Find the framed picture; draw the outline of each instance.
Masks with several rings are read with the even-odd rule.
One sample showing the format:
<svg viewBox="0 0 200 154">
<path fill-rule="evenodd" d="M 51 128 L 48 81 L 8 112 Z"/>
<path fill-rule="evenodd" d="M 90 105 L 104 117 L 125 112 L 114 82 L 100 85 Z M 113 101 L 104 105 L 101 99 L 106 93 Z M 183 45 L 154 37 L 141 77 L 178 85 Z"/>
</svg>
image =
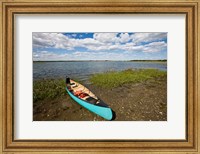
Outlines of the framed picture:
<svg viewBox="0 0 200 154">
<path fill-rule="evenodd" d="M 98 1 L 59 1 L 55 2 L 49 1 L 38 1 L 30 2 L 26 0 L 12 2 L 0 2 L 2 11 L 1 38 L 0 66 L 1 74 L 0 81 L 1 89 L 1 137 L 2 153 L 11 152 L 31 152 L 35 153 L 48 152 L 53 153 L 64 152 L 97 153 L 108 152 L 144 153 L 148 152 L 157 153 L 199 153 L 199 122 L 199 94 L 199 41 L 199 22 L 199 1 L 158 1 L 148 2 L 120 1 L 116 2 L 110 1 L 106 2 Z"/>
</svg>

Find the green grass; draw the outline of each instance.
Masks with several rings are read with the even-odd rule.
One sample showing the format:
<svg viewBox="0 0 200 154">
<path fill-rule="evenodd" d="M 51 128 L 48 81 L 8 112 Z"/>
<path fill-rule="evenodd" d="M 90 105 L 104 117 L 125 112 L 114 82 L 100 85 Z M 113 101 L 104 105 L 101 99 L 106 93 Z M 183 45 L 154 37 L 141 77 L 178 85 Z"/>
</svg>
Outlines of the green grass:
<svg viewBox="0 0 200 154">
<path fill-rule="evenodd" d="M 128 69 L 128 70 L 117 72 L 110 72 L 98 74 L 93 75 L 90 79 L 91 82 L 95 85 L 105 88 L 112 88 L 120 86 L 126 83 L 135 83 L 144 81 L 149 79 L 166 76 L 166 72 L 153 69 L 146 69 L 134 70 Z M 65 84 L 65 80 L 63 79 L 47 79 L 43 80 L 39 80 L 33 81 L 33 101 L 34 103 L 41 100 L 46 100 L 58 98 L 66 95 Z M 80 83 L 82 83 L 76 79 L 73 79 L 76 81 Z"/>
<path fill-rule="evenodd" d="M 149 79 L 161 77 L 166 77 L 167 73 L 168 72 L 161 71 L 154 69 L 140 69 L 136 70 L 128 69 L 128 70 L 117 72 L 110 72 L 98 74 L 93 75 L 90 79 L 90 80 L 94 85 L 105 88 L 113 88 L 121 86 L 124 84 L 129 83 L 135 83 L 145 81 Z"/>
<path fill-rule="evenodd" d="M 61 79 L 55 79 L 57 80 L 52 79 L 48 79 L 46 80 L 41 80 L 33 81 L 33 102 L 36 102 L 40 100 L 49 99 L 53 99 L 58 97 L 63 96 L 66 94 L 65 85 L 65 80 Z"/>
</svg>

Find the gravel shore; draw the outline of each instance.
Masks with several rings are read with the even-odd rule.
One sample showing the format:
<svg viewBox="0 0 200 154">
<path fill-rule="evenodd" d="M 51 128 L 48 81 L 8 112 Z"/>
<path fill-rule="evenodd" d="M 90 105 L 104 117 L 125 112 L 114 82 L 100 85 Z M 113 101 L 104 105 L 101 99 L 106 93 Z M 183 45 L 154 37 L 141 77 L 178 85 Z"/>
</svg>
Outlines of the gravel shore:
<svg viewBox="0 0 200 154">
<path fill-rule="evenodd" d="M 115 121 L 167 121 L 167 78 L 163 77 L 149 80 L 143 82 L 132 84 L 124 84 L 123 86 L 107 90 L 108 89 L 103 89 L 93 85 L 86 85 L 90 90 L 100 98 L 114 110 L 116 114 L 116 118 Z M 33 103 L 33 120 L 36 121 L 104 121 L 104 119 L 95 114 L 92 113 L 78 104 L 68 96 L 67 92 L 66 95 L 52 100 L 44 100 Z"/>
</svg>

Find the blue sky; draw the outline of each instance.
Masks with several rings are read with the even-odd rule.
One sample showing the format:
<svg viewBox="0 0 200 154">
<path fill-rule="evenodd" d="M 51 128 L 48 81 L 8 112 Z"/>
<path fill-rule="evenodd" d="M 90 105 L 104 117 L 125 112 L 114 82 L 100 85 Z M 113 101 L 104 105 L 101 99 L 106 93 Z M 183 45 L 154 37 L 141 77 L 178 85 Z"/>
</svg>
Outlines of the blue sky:
<svg viewBox="0 0 200 154">
<path fill-rule="evenodd" d="M 134 33 L 128 33 L 124 32 L 118 33 L 47 33 L 35 32 L 32 34 L 33 40 L 33 61 L 54 60 L 152 60 L 167 59 L 167 33 L 138 33 L 140 32 Z"/>
</svg>

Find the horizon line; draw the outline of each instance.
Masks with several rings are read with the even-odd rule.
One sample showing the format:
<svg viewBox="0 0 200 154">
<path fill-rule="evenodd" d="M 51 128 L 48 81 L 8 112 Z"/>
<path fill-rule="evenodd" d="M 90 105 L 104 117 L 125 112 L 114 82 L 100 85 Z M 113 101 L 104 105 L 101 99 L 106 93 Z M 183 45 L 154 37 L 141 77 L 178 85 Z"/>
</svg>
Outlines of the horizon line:
<svg viewBox="0 0 200 154">
<path fill-rule="evenodd" d="M 154 60 L 33 60 L 33 62 L 69 62 L 84 61 L 167 61 L 167 59 L 156 59 Z"/>
</svg>

